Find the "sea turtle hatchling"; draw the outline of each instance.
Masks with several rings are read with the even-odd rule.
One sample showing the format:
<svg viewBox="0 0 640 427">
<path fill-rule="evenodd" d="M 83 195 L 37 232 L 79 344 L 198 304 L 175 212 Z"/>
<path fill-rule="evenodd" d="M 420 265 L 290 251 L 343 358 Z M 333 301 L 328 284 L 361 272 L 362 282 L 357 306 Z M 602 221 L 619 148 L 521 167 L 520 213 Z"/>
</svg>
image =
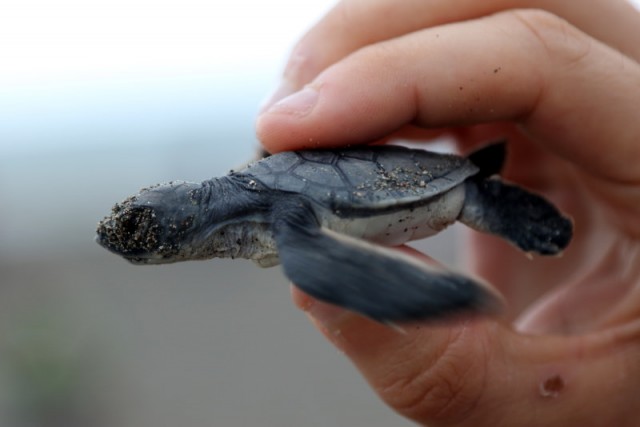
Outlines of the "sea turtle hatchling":
<svg viewBox="0 0 640 427">
<path fill-rule="evenodd" d="M 558 254 L 566 247 L 572 237 L 572 223 L 546 200 L 519 187 L 505 183 L 497 177 L 505 158 L 505 143 L 488 146 L 464 157 L 393 146 L 373 146 L 335 150 L 283 152 L 252 163 L 241 170 L 200 183 L 174 182 L 150 187 L 114 206 L 112 213 L 100 222 L 97 229 L 97 243 L 136 264 L 158 264 L 217 257 L 248 258 L 265 267 L 281 263 L 286 276 L 305 292 L 321 300 L 347 308 L 381 322 L 396 322 L 436 318 L 460 312 L 484 312 L 494 310 L 501 300 L 487 286 L 464 275 L 428 265 L 387 247 L 435 234 L 457 220 L 474 229 L 500 236 L 525 251 L 546 255 Z"/>
</svg>

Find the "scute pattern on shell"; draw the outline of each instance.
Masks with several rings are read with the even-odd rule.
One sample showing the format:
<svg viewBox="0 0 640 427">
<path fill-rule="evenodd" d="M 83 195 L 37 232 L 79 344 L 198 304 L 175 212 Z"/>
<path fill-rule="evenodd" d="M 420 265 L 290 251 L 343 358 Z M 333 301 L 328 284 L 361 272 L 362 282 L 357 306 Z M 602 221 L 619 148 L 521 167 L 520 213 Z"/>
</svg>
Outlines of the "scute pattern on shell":
<svg viewBox="0 0 640 427">
<path fill-rule="evenodd" d="M 386 145 L 328 151 L 303 151 L 282 153 L 253 163 L 237 173 L 248 175 L 268 188 L 303 194 L 313 201 L 328 207 L 335 211 L 348 214 L 359 209 L 374 210 L 395 207 L 423 201 L 447 191 L 463 182 L 466 178 L 475 174 L 479 170 L 468 159 L 457 156 L 408 149 L 403 147 Z"/>
</svg>

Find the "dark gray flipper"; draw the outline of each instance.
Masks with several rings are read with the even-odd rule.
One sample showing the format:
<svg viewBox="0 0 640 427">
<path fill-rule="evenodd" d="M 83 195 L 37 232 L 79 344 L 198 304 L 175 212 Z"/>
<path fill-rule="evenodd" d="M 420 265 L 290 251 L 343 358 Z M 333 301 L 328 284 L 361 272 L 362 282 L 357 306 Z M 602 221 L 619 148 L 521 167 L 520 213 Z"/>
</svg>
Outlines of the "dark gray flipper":
<svg viewBox="0 0 640 427">
<path fill-rule="evenodd" d="M 304 292 L 316 298 L 358 312 L 382 323 L 441 318 L 462 312 L 479 313 L 496 312 L 501 305 L 501 299 L 486 287 L 467 277 L 430 266 L 399 252 L 320 228 L 312 211 L 304 205 L 296 205 L 284 211 L 276 222 L 274 233 L 282 266 L 287 277 Z"/>
<path fill-rule="evenodd" d="M 483 147 L 469 154 L 467 158 L 481 170 L 477 173 L 476 178 L 487 178 L 491 176 L 500 174 L 506 159 L 506 141 L 499 141 Z"/>
<path fill-rule="evenodd" d="M 515 186 L 507 184 L 496 179 L 480 180 L 472 179 L 465 182 L 465 204 L 458 219 L 473 229 L 497 235 L 509 241 L 526 252 L 533 252 L 543 255 L 550 255 L 559 254 L 567 246 L 571 239 L 573 226 L 571 221 L 565 217 L 546 199 Z"/>
</svg>

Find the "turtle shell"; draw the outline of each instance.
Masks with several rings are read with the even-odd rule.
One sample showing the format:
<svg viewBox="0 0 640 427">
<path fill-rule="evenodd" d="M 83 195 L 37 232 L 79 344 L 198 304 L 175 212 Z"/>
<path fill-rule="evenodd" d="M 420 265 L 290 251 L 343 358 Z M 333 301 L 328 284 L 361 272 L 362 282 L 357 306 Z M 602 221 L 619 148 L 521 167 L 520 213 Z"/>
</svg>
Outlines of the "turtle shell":
<svg viewBox="0 0 640 427">
<path fill-rule="evenodd" d="M 386 145 L 334 150 L 283 152 L 252 163 L 238 173 L 247 175 L 271 189 L 287 192 L 299 193 L 314 202 L 346 214 L 359 210 L 383 210 L 387 208 L 396 208 L 424 202 L 451 189 L 478 172 L 478 168 L 466 158 L 449 154 L 442 154 L 396 146 Z"/>
</svg>

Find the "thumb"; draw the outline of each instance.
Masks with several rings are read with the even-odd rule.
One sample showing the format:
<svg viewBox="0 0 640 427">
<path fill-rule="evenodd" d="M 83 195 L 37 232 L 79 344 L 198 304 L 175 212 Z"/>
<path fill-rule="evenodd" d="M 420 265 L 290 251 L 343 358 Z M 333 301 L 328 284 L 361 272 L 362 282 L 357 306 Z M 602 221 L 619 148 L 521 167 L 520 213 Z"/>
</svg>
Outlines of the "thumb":
<svg viewBox="0 0 640 427">
<path fill-rule="evenodd" d="M 463 421 L 486 392 L 488 355 L 485 348 L 486 329 L 491 326 L 485 321 L 462 322 L 452 326 L 402 326 L 402 329 L 390 327 L 337 307 L 315 300 L 293 286 L 293 296 L 295 303 L 307 313 L 314 324 L 326 338 L 352 361 L 373 389 L 386 404 L 403 416 L 422 423 L 455 423 Z"/>
<path fill-rule="evenodd" d="M 419 423 L 431 426 L 555 426 L 580 425 L 587 426 L 632 425 L 634 407 L 627 402 L 640 376 L 637 340 L 639 327 L 628 327 L 581 337 L 524 336 L 497 321 L 489 319 L 460 320 L 448 325 L 405 325 L 401 331 L 313 299 L 294 287 L 293 298 L 297 305 L 306 311 L 318 329 L 352 361 L 382 400 L 398 413 Z"/>
</svg>

